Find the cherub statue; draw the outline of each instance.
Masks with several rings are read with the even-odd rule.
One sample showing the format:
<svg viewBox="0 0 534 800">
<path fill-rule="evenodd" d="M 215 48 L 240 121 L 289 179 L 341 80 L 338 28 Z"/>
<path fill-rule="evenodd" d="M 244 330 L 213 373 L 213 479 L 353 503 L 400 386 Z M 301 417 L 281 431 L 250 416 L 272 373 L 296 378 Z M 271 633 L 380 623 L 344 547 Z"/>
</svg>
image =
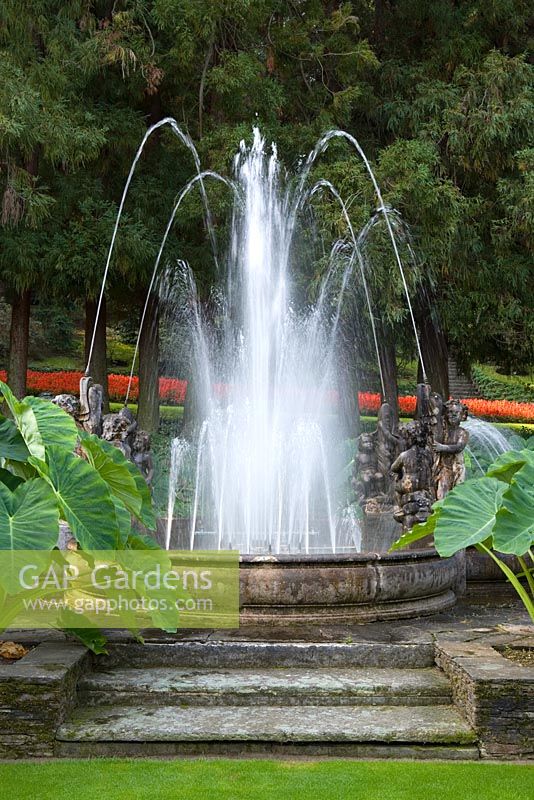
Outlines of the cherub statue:
<svg viewBox="0 0 534 800">
<path fill-rule="evenodd" d="M 107 414 L 103 418 L 102 438 L 112 443 L 121 450 L 127 459 L 131 459 L 134 435 L 137 428 L 137 422 L 133 414 L 127 407 L 123 407 L 119 412 Z"/>
<path fill-rule="evenodd" d="M 77 421 L 80 410 L 80 404 L 78 399 L 75 395 L 67 394 L 59 394 L 52 399 L 51 401 L 71 416 Z"/>
<path fill-rule="evenodd" d="M 379 409 L 376 436 L 377 466 L 377 472 L 381 474 L 380 485 L 380 489 L 383 495 L 388 496 L 392 501 L 392 494 L 391 467 L 397 456 L 400 448 L 401 439 L 398 433 L 395 432 L 391 406 L 387 403 L 383 403 Z"/>
<path fill-rule="evenodd" d="M 150 487 L 154 473 L 154 467 L 151 449 L 151 443 L 149 433 L 138 428 L 133 439 L 132 452 L 132 461 L 137 465 L 146 482 Z"/>
<path fill-rule="evenodd" d="M 131 454 L 131 447 L 128 438 L 129 421 L 119 413 L 111 413 L 104 415 L 103 419 L 102 438 L 120 449 L 126 458 L 130 460 Z"/>
<path fill-rule="evenodd" d="M 378 458 L 375 445 L 376 432 L 372 433 L 361 433 L 358 439 L 358 453 L 355 463 L 355 475 L 352 482 L 357 496 L 357 501 L 363 506 L 366 501 L 380 493 L 382 489 L 381 484 L 382 475 L 378 469 Z"/>
<path fill-rule="evenodd" d="M 433 489 L 433 454 L 428 445 L 428 437 L 427 426 L 420 420 L 415 420 L 404 425 L 402 431 L 406 447 L 395 460 L 390 468 L 396 478 L 395 489 L 397 504 L 394 513 L 395 519 L 403 524 L 403 530 L 410 530 L 416 522 L 423 522 L 430 515 L 432 503 L 435 499 Z"/>
<path fill-rule="evenodd" d="M 461 422 L 467 419 L 467 407 L 459 401 L 451 399 L 444 404 L 444 418 L 442 436 L 434 442 L 434 448 L 436 455 L 434 469 L 436 496 L 438 500 L 442 500 L 452 488 L 465 480 L 465 472 L 464 451 L 469 439 L 469 432 L 461 427 Z"/>
</svg>

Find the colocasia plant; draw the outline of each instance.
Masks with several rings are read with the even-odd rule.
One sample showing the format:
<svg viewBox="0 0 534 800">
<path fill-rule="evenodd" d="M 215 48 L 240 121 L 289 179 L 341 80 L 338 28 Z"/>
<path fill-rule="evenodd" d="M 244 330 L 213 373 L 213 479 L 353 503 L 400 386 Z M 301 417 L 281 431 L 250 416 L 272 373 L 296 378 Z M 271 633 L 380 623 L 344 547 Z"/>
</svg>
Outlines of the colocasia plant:
<svg viewBox="0 0 534 800">
<path fill-rule="evenodd" d="M 134 518 L 146 528 L 155 530 L 156 520 L 149 490 L 139 470 L 115 447 L 93 435 L 80 431 L 71 417 L 52 402 L 39 397 L 28 396 L 19 402 L 6 384 L 0 381 L 0 392 L 9 410 L 11 418 L 0 415 L 0 550 L 51 550 L 57 547 L 60 521 L 67 523 L 81 551 L 144 549 L 158 549 L 157 543 L 149 536 L 136 532 L 131 525 Z M 74 631 L 93 649 L 104 646 L 102 637 L 95 637 L 95 631 Z M 11 621 L 0 616 L 0 629 Z M 0 585 L 0 600 L 5 589 Z"/>
<path fill-rule="evenodd" d="M 514 587 L 534 623 L 534 450 L 526 448 L 519 451 L 512 450 L 501 454 L 489 467 L 484 476 L 469 480 L 455 487 L 445 498 L 434 505 L 433 512 L 425 523 L 416 525 L 411 531 L 403 534 L 391 549 L 398 549 L 433 534 L 435 547 L 441 556 L 450 557 L 463 548 L 473 546 L 494 560 Z M 516 556 L 521 566 L 521 571 L 516 575 L 499 555 L 512 554 Z"/>
</svg>

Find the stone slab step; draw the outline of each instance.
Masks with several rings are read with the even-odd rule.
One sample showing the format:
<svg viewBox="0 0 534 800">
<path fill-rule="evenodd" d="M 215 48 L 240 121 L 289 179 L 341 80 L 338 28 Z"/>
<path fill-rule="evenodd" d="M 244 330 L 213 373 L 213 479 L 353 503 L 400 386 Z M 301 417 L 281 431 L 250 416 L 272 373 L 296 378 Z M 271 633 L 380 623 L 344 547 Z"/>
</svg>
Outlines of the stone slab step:
<svg viewBox="0 0 534 800">
<path fill-rule="evenodd" d="M 445 676 L 435 668 L 414 669 L 378 668 L 302 668 L 294 667 L 251 669 L 202 669 L 171 667 L 153 667 L 148 669 L 120 668 L 90 673 L 82 678 L 78 686 L 81 702 L 91 705 L 123 704 L 186 705 L 346 705 L 363 704 L 416 705 L 445 704 L 451 700 L 451 687 Z"/>
<path fill-rule="evenodd" d="M 58 755 L 166 755 L 192 753 L 264 753 L 269 752 L 358 756 L 384 753 L 392 756 L 403 750 L 410 758 L 429 749 L 434 757 L 469 758 L 478 757 L 474 733 L 452 706 L 394 707 L 355 706 L 345 707 L 303 706 L 289 708 L 268 706 L 190 708 L 131 706 L 111 706 L 107 707 L 79 707 L 56 733 Z"/>
<path fill-rule="evenodd" d="M 138 668 L 164 666 L 211 668 L 251 668 L 304 666 L 321 667 L 388 667 L 392 664 L 399 668 L 415 668 L 430 667 L 434 665 L 434 644 L 430 640 L 397 643 L 386 642 L 361 641 L 350 643 L 262 642 L 208 641 L 189 641 L 166 643 L 110 643 L 107 655 L 98 656 L 98 665 L 103 668 L 120 667 L 134 667 Z"/>
</svg>

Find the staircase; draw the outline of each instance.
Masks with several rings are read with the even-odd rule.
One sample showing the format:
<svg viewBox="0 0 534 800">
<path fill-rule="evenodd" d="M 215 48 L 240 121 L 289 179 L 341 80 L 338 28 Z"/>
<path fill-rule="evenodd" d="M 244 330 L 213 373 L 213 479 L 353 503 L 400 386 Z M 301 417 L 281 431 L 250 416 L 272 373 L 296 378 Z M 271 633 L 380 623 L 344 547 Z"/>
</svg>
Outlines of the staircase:
<svg viewBox="0 0 534 800">
<path fill-rule="evenodd" d="M 460 399 L 473 398 L 478 396 L 478 391 L 474 385 L 467 376 L 459 372 L 456 362 L 449 358 L 448 363 L 449 389 L 450 396 L 455 399 Z"/>
<path fill-rule="evenodd" d="M 185 642 L 171 644 L 115 645 L 78 684 L 78 706 L 56 733 L 58 755 L 73 757 L 85 756 L 259 755 L 323 755 L 373 758 L 378 757 L 468 759 L 479 758 L 475 735 L 452 703 L 450 682 L 434 665 L 432 649 L 427 644 L 326 644 L 214 642 Z"/>
</svg>

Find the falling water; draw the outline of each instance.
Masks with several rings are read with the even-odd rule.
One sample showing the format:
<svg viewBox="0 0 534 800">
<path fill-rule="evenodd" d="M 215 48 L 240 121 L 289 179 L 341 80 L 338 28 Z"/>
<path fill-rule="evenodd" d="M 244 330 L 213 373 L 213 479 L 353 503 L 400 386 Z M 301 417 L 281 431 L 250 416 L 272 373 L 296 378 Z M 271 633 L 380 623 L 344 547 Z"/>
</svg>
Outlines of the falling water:
<svg viewBox="0 0 534 800">
<path fill-rule="evenodd" d="M 169 478 L 168 500 L 167 511 L 167 523 L 165 541 L 166 550 L 170 549 L 173 521 L 178 485 L 178 481 L 184 462 L 190 450 L 190 443 L 186 440 L 178 437 L 173 439 L 171 446 L 171 456 Z"/>
<path fill-rule="evenodd" d="M 211 541 L 212 547 L 236 547 L 245 552 L 311 552 L 340 550 L 336 537 L 338 501 L 331 477 L 338 469 L 336 448 L 343 437 L 337 428 L 335 343 L 337 314 L 326 291 L 316 305 L 300 311 L 290 272 L 290 251 L 295 232 L 294 195 L 285 187 L 275 149 L 270 156 L 265 153 L 264 142 L 256 129 L 251 149 L 242 144 L 235 163 L 236 179 L 244 200 L 234 208 L 226 283 L 215 314 L 218 324 L 206 319 L 197 300 L 192 321 L 196 366 L 196 392 L 203 421 L 194 448 L 196 477 L 191 522 L 191 548 Z"/>
<path fill-rule="evenodd" d="M 509 430 L 502 430 L 489 422 L 470 416 L 462 425 L 469 431 L 469 443 L 467 449 L 467 464 L 471 463 L 471 473 L 476 476 L 484 474 L 488 466 L 501 454 L 514 448 L 514 434 Z"/>
</svg>

